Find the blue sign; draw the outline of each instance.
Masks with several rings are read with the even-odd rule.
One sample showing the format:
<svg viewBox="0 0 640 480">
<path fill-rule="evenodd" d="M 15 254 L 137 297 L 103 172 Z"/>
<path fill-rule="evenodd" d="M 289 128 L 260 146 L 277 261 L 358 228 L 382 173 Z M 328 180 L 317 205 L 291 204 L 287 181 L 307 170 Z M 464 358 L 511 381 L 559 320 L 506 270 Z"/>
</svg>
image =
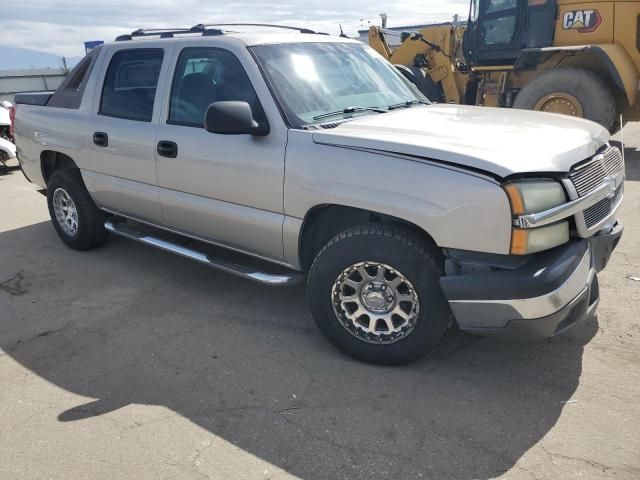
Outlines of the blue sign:
<svg viewBox="0 0 640 480">
<path fill-rule="evenodd" d="M 96 41 L 89 41 L 84 43 L 86 54 L 87 54 L 92 50 L 97 47 L 104 44 L 104 41 L 98 40 Z"/>
</svg>

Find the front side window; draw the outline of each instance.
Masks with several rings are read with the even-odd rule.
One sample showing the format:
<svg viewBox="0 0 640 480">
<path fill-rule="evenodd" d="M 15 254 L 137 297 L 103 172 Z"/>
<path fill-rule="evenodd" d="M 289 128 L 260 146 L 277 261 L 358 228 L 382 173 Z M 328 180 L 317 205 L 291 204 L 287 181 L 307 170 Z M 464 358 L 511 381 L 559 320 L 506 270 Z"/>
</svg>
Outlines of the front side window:
<svg viewBox="0 0 640 480">
<path fill-rule="evenodd" d="M 368 46 L 354 43 L 294 43 L 255 46 L 251 48 L 287 117 L 292 126 L 301 127 L 315 123 L 334 112 L 347 111 L 353 107 L 384 110 L 393 105 L 426 100 L 390 63 Z M 371 109 L 356 114 L 372 114 Z M 345 116 L 352 117 L 352 113 L 345 112 Z M 339 113 L 333 120 L 340 119 Z"/>
<path fill-rule="evenodd" d="M 150 122 L 152 118 L 157 85 L 163 58 L 163 49 L 132 49 L 117 52 L 112 58 L 105 79 L 99 113 L 103 115 L 140 121 Z"/>
<path fill-rule="evenodd" d="M 249 103 L 257 122 L 264 121 L 264 114 L 252 85 L 247 74 L 238 59 L 229 51 L 216 48 L 189 47 L 182 51 L 178 60 L 172 85 L 168 123 L 187 126 L 203 127 L 205 112 L 211 104 L 220 101 L 243 101 Z"/>
</svg>

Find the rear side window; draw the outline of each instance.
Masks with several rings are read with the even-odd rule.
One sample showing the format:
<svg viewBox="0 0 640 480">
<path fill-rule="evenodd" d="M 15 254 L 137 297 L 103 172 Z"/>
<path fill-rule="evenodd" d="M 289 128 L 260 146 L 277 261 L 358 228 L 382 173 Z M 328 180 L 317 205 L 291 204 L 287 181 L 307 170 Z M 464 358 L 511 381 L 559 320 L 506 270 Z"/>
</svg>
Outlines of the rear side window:
<svg viewBox="0 0 640 480">
<path fill-rule="evenodd" d="M 163 49 L 133 49 L 118 51 L 112 58 L 105 79 L 100 106 L 99 114 L 107 116 L 140 121 L 150 122 L 152 118 L 154 101 L 163 57 Z"/>
<path fill-rule="evenodd" d="M 86 85 L 96 59 L 100 50 L 100 46 L 92 51 L 89 55 L 79 62 L 52 96 L 47 105 L 53 107 L 73 109 L 77 109 L 80 107 Z"/>
</svg>

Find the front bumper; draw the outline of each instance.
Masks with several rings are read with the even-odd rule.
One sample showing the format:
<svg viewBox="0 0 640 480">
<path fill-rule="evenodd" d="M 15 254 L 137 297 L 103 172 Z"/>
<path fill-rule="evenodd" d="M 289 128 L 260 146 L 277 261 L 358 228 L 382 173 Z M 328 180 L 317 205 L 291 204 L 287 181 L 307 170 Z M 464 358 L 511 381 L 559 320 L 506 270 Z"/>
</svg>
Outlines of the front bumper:
<svg viewBox="0 0 640 480">
<path fill-rule="evenodd" d="M 597 273 L 605 267 L 623 232 L 623 227 L 617 223 L 610 231 L 601 233 L 588 239 L 577 240 L 558 248 L 535 255 L 523 266 L 513 270 L 498 270 L 486 273 L 446 276 L 441 278 L 440 283 L 461 330 L 484 335 L 513 339 L 532 340 L 548 338 L 562 332 L 584 319 L 595 314 L 599 301 Z"/>
</svg>

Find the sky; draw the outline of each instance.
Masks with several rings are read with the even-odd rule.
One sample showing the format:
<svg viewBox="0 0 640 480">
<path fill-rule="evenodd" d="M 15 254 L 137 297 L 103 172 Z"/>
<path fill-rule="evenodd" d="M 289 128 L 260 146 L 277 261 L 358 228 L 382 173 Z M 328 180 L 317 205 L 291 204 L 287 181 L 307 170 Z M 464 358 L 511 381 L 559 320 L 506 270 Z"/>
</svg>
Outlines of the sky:
<svg viewBox="0 0 640 480">
<path fill-rule="evenodd" d="M 98 40 L 111 41 L 117 36 L 142 27 L 188 27 L 201 23 L 229 23 L 240 22 L 289 24 L 334 34 L 338 33 L 340 23 L 348 35 L 355 36 L 358 30 L 380 22 L 379 13 L 387 13 L 390 27 L 452 20 L 453 14 L 459 14 L 463 19 L 467 16 L 469 0 L 396 0 L 385 2 L 358 0 L 261 1 L 257 0 L 227 1 L 192 0 L 3 0 L 0 18 L 0 45 L 5 45 L 39 50 L 66 56 L 84 55 L 83 41 Z"/>
</svg>

